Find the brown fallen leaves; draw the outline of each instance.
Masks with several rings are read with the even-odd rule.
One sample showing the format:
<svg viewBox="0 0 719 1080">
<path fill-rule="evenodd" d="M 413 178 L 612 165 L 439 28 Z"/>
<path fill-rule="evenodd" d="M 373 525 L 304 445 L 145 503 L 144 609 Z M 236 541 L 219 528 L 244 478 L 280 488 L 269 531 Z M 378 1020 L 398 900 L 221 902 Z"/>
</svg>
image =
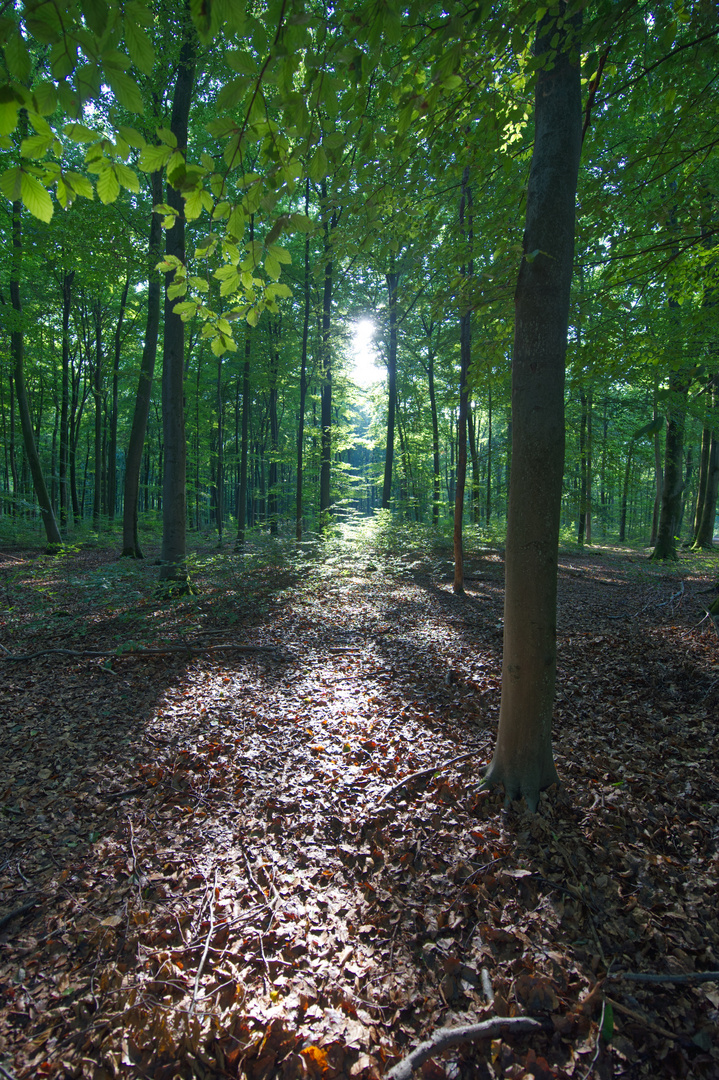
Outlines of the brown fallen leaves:
<svg viewBox="0 0 719 1080">
<path fill-rule="evenodd" d="M 279 574 L 260 557 L 240 574 L 231 558 L 208 565 L 198 596 L 159 608 L 150 566 L 113 571 L 113 555 L 76 555 L 70 582 L 54 581 L 52 606 L 38 610 L 38 597 L 57 568 L 14 570 L 13 603 L 0 643 L 17 654 L 64 647 L 110 650 L 129 639 L 149 647 L 189 638 L 276 647 L 271 654 L 94 658 L 43 656 L 19 665 L 2 662 L 0 701 L 4 726 L 0 767 L 0 918 L 20 912 L 0 926 L 0 1065 L 13 1077 L 127 1077 L 368 1078 L 380 1075 L 434 1030 L 498 1017 L 536 1016 L 547 1030 L 464 1045 L 422 1065 L 424 1077 L 717 1077 L 718 984 L 640 984 L 611 978 L 621 972 L 689 973 L 719 968 L 717 714 L 719 710 L 717 639 L 695 599 L 708 580 L 682 569 L 686 591 L 670 604 L 677 578 L 610 553 L 564 559 L 560 573 L 560 671 L 556 720 L 556 754 L 564 788 L 544 794 L 538 815 L 503 809 L 501 793 L 479 791 L 479 771 L 491 752 L 499 703 L 502 561 L 492 552 L 470 562 L 467 596 L 455 597 L 442 569 L 420 553 L 383 570 L 364 571 L 360 558 L 328 573 L 318 564 Z M 477 754 L 397 787 L 399 780 L 474 749 Z M 98 602 L 98 578 L 110 581 L 109 596 Z"/>
</svg>

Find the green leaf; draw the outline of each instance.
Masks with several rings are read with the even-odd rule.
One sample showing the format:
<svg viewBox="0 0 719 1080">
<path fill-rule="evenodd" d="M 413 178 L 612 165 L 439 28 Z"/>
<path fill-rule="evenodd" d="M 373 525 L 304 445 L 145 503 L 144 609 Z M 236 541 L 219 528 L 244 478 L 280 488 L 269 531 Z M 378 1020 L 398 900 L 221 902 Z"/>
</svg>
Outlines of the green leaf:
<svg viewBox="0 0 719 1080">
<path fill-rule="evenodd" d="M 121 185 L 128 190 L 137 194 L 140 190 L 139 180 L 135 172 L 131 168 L 124 164 L 119 162 L 114 164 L 114 170 Z"/>
<path fill-rule="evenodd" d="M 20 182 L 20 193 L 23 204 L 32 215 L 46 223 L 50 223 L 53 213 L 53 205 L 50 195 L 40 181 L 27 173 L 23 173 Z"/>
<path fill-rule="evenodd" d="M 202 196 L 203 188 L 196 188 L 187 195 L 184 206 L 185 216 L 188 221 L 194 220 L 198 218 L 202 212 L 203 206 Z"/>
<path fill-rule="evenodd" d="M 20 151 L 22 157 L 34 159 L 39 159 L 45 156 L 53 141 L 54 136 L 37 135 L 37 134 L 22 140 Z"/>
<path fill-rule="evenodd" d="M 129 111 L 141 115 L 145 112 L 139 87 L 133 78 L 124 71 L 113 71 L 107 70 L 107 79 L 120 104 Z"/>
<path fill-rule="evenodd" d="M 107 26 L 108 18 L 108 8 L 105 0 L 81 0 L 81 7 L 86 23 L 96 35 L 101 36 L 104 32 Z"/>
<path fill-rule="evenodd" d="M 303 214 L 297 213 L 293 213 L 290 217 L 290 221 L 293 228 L 300 233 L 311 233 L 315 231 L 315 224 L 310 218 Z"/>
<path fill-rule="evenodd" d="M 119 134 L 129 146 L 140 150 L 144 149 L 146 145 L 146 141 L 143 135 L 139 133 L 136 129 L 123 125 L 119 126 Z"/>
<path fill-rule="evenodd" d="M 463 86 L 464 82 L 463 78 L 457 74 L 453 74 L 446 77 L 442 82 L 442 89 L 450 91 L 457 89 Z"/>
<path fill-rule="evenodd" d="M 5 59 L 9 73 L 20 82 L 24 82 L 29 79 L 32 67 L 30 53 L 19 29 L 9 39 L 4 49 Z"/>
<path fill-rule="evenodd" d="M 183 279 L 176 281 L 167 288 L 167 299 L 172 300 L 185 295 L 187 291 L 186 281 Z"/>
<path fill-rule="evenodd" d="M 169 128 L 159 127 L 156 130 L 157 135 L 162 142 L 173 149 L 177 149 L 177 137 Z"/>
<path fill-rule="evenodd" d="M 614 1025 L 613 1008 L 611 1002 L 605 999 L 604 1001 L 603 1010 L 601 1030 L 601 1037 L 607 1044 L 611 1041 L 614 1031 Z"/>
<path fill-rule="evenodd" d="M 656 417 L 640 428 L 635 431 L 632 435 L 633 440 L 644 437 L 652 437 L 663 429 L 664 425 L 664 417 Z"/>
<path fill-rule="evenodd" d="M 0 189 L 7 199 L 14 202 L 20 199 L 21 195 L 21 188 L 22 170 L 16 166 L 7 170 L 0 175 Z"/>
<path fill-rule="evenodd" d="M 116 166 L 108 166 L 99 173 L 96 185 L 98 195 L 103 204 L 108 204 L 114 202 L 119 194 L 120 186 L 115 170 Z"/>
<path fill-rule="evenodd" d="M 328 171 L 328 163 L 327 156 L 322 146 L 318 146 L 309 165 L 309 178 L 315 182 L 319 182 L 327 177 Z"/>
<path fill-rule="evenodd" d="M 49 82 L 41 82 L 34 88 L 33 95 L 33 100 L 37 114 L 50 115 L 57 109 L 57 91 L 54 85 Z"/>
<path fill-rule="evenodd" d="M 138 162 L 138 166 L 141 171 L 150 173 L 161 170 L 166 164 L 172 155 L 173 151 L 169 146 L 159 146 L 152 144 L 147 144 L 141 152 Z"/>
<path fill-rule="evenodd" d="M 269 252 L 265 259 L 264 266 L 265 270 L 269 277 L 276 281 L 278 280 L 281 274 L 281 267 L 279 261 Z"/>
<path fill-rule="evenodd" d="M 66 171 L 63 176 L 65 184 L 73 190 L 76 194 L 87 198 L 91 200 L 94 198 L 94 191 L 91 183 L 88 178 L 79 173 L 72 171 Z"/>
<path fill-rule="evenodd" d="M 126 5 L 124 25 L 125 40 L 131 60 L 139 70 L 147 74 L 152 74 L 155 62 L 155 52 L 151 40 L 143 26 L 147 16 L 147 9 L 142 5 L 136 2 L 131 2 Z"/>
<path fill-rule="evenodd" d="M 93 142 L 99 138 L 99 134 L 81 123 L 67 123 L 63 129 L 63 133 L 75 142 L 82 143 L 89 143 Z"/>
<path fill-rule="evenodd" d="M 0 136 L 9 135 L 14 131 L 17 124 L 18 104 L 13 100 L 0 102 Z"/>
<path fill-rule="evenodd" d="M 290 252 L 280 246 L 272 244 L 269 248 L 269 253 L 281 264 L 291 265 L 292 259 Z"/>
<path fill-rule="evenodd" d="M 243 98 L 251 84 L 246 77 L 239 76 L 224 85 L 218 96 L 216 106 L 219 111 L 229 110 L 235 108 Z"/>
</svg>

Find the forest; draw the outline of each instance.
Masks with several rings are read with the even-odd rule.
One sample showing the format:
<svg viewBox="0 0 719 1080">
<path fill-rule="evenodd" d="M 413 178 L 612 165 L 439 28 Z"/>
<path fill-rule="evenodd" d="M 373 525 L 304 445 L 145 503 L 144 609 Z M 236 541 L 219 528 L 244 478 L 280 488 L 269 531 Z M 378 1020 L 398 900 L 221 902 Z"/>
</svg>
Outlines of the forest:
<svg viewBox="0 0 719 1080">
<path fill-rule="evenodd" d="M 8 0 L 0 5 L 0 602 L 0 748 L 0 1076 L 207 1078 L 464 1077 L 718 1076 L 717 764 L 719 561 L 714 550 L 719 479 L 717 325 L 719 12 L 711 0 L 325 4 L 314 0 Z"/>
</svg>

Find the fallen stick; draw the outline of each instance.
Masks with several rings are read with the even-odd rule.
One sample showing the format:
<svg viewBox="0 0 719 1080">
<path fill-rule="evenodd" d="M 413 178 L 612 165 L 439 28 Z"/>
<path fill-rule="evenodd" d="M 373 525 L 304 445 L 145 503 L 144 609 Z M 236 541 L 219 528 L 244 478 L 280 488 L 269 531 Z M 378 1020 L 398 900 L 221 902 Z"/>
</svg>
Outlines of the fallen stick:
<svg viewBox="0 0 719 1080">
<path fill-rule="evenodd" d="M 454 757 L 446 761 L 415 772 L 408 775 L 397 783 L 386 790 L 378 800 L 377 806 L 379 806 L 394 793 L 414 781 L 441 771 L 456 763 L 470 758 L 475 756 L 480 752 L 482 748 L 477 748 L 473 750 Z"/>
<path fill-rule="evenodd" d="M 545 1023 L 530 1017 L 515 1017 L 513 1018 L 494 1018 L 477 1024 L 451 1028 L 439 1028 L 430 1039 L 420 1044 L 406 1057 L 390 1069 L 386 1076 L 387 1080 L 411 1080 L 413 1070 L 418 1068 L 431 1057 L 449 1048 L 463 1043 L 495 1038 L 511 1031 L 520 1033 L 545 1030 Z"/>
<path fill-rule="evenodd" d="M 607 980 L 621 980 L 652 984 L 670 983 L 675 984 L 687 984 L 709 982 L 719 982 L 719 971 L 705 971 L 699 972 L 676 974 L 650 974 L 626 972 L 612 973 L 606 976 Z"/>
<path fill-rule="evenodd" d="M 15 909 L 0 918 L 0 930 L 11 921 L 27 913 L 38 904 L 39 900 L 35 899 Z"/>
<path fill-rule="evenodd" d="M 624 1015 L 638 1023 L 653 1033 L 669 1039 L 675 1042 L 690 1042 L 683 1036 L 679 1035 L 660 1025 L 656 1024 L 640 1013 L 626 1006 L 607 996 L 605 999 L 612 1007 L 616 1011 Z"/>
<path fill-rule="evenodd" d="M 209 951 L 211 940 L 214 934 L 215 924 L 214 904 L 217 887 L 217 869 L 215 866 L 214 875 L 214 881 L 210 895 L 209 912 L 209 918 L 210 924 L 208 933 L 205 942 L 204 950 L 196 973 L 193 990 L 192 998 L 188 1012 L 188 1023 L 192 1018 L 197 1001 L 200 981 Z"/>
<path fill-rule="evenodd" d="M 30 654 L 17 655 L 13 654 L 0 655 L 0 661 L 15 662 L 27 661 L 43 656 L 54 654 L 73 656 L 84 658 L 100 658 L 121 659 L 148 656 L 160 656 L 180 654 L 205 653 L 227 650 L 244 653 L 267 652 L 277 652 L 277 646 L 256 646 L 228 643 L 212 646 L 205 646 L 197 644 L 186 644 L 156 649 L 137 648 L 137 649 L 103 651 L 64 649 L 59 648 L 43 650 Z"/>
</svg>

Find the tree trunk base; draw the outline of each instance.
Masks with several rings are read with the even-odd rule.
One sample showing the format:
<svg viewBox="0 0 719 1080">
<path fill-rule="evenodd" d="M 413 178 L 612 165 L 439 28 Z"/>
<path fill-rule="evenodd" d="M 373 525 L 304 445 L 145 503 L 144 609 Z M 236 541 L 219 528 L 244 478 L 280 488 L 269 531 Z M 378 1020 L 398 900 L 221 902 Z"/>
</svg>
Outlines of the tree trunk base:
<svg viewBox="0 0 719 1080">
<path fill-rule="evenodd" d="M 196 590 L 194 590 L 188 576 L 183 577 L 169 578 L 160 581 L 156 589 L 155 595 L 159 599 L 175 599 L 182 596 L 195 595 Z"/>
<path fill-rule="evenodd" d="M 126 557 L 138 559 L 143 559 L 144 556 L 139 546 L 129 546 L 122 548 L 121 557 Z"/>
<path fill-rule="evenodd" d="M 532 812 L 536 812 L 541 792 L 555 784 L 560 787 L 561 782 L 552 760 L 540 770 L 539 766 L 531 775 L 527 775 L 527 771 L 506 768 L 495 758 L 488 768 L 479 790 L 487 790 L 500 784 L 504 787 L 506 809 L 514 801 L 524 798 L 528 809 Z"/>
</svg>

